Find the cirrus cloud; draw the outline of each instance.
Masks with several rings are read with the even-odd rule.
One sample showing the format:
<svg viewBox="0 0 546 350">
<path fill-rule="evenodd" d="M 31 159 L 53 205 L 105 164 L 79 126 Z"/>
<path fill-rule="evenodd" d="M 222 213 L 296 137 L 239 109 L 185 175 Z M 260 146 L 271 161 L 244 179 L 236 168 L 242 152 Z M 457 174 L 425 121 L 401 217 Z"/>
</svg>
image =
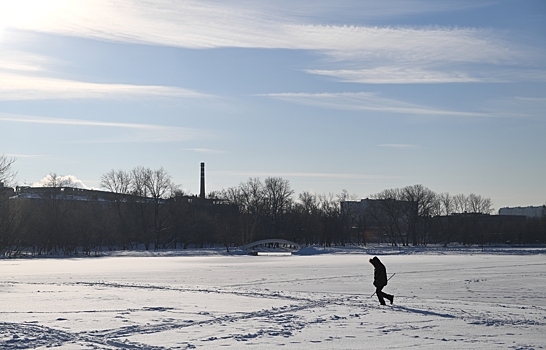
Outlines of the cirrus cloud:
<svg viewBox="0 0 546 350">
<path fill-rule="evenodd" d="M 89 141 L 87 142 L 106 143 L 133 142 L 175 142 L 206 139 L 217 136 L 215 132 L 191 128 L 153 124 L 114 122 L 97 121 L 76 119 L 50 118 L 35 116 L 20 115 L 0 113 L 0 121 L 15 123 L 38 124 L 46 125 L 87 128 L 94 127 L 116 129 L 120 131 L 114 138 L 106 139 L 101 139 L 97 141 Z"/>
<path fill-rule="evenodd" d="M 492 29 L 428 26 L 378 26 L 337 24 L 351 22 L 351 12 L 369 18 L 410 15 L 420 12 L 441 12 L 480 6 L 469 2 L 419 2 L 419 6 L 410 6 L 403 2 L 394 0 L 388 5 L 378 6 L 372 2 L 353 4 L 344 3 L 334 6 L 324 1 L 320 3 L 332 13 L 343 13 L 335 24 L 323 22 L 325 10 L 314 9 L 320 7 L 313 2 L 272 4 L 236 0 L 226 1 L 115 0 L 84 0 L 76 1 L 54 0 L 20 0 L 5 8 L 13 14 L 5 16 L 6 26 L 16 29 L 109 41 L 200 49 L 223 48 L 227 47 L 304 50 L 316 51 L 326 58 L 322 69 L 306 69 L 306 73 L 329 76 L 342 81 L 371 84 L 430 83 L 482 83 L 516 81 L 546 81 L 546 73 L 537 69 L 533 75 L 513 67 L 530 67 L 543 60 L 543 54 L 534 49 L 506 40 L 504 34 Z M 492 74 L 482 74 L 484 66 L 499 68 Z"/>
<path fill-rule="evenodd" d="M 446 116 L 469 117 L 492 117 L 492 115 L 485 113 L 457 111 L 447 110 L 413 104 L 393 99 L 381 97 L 376 93 L 362 92 L 352 93 L 345 92 L 341 93 L 276 93 L 257 95 L 299 104 L 323 108 L 342 110 L 369 111 L 415 115 L 431 115 Z"/>
<path fill-rule="evenodd" d="M 161 97 L 193 98 L 210 96 L 186 89 L 170 86 L 115 84 L 94 83 L 48 77 L 33 76 L 0 72 L 0 100 L 30 100 L 53 99 L 103 99 L 126 98 Z"/>
<path fill-rule="evenodd" d="M 337 60 L 350 61 L 380 57 L 387 60 L 413 62 L 417 61 L 434 62 L 478 62 L 482 63 L 515 62 L 522 57 L 521 52 L 490 30 L 471 28 L 419 27 L 388 27 L 322 24 L 311 15 L 306 17 L 301 12 L 302 6 L 290 5 L 273 7 L 266 4 L 260 5 L 237 1 L 221 2 L 207 1 L 129 0 L 82 0 L 76 2 L 55 0 L 50 9 L 8 19 L 7 25 L 19 29 L 104 40 L 192 48 L 209 48 L 226 47 L 317 50 Z M 34 0 L 20 0 L 14 9 L 33 7 Z M 374 6 L 369 5 L 365 8 L 358 8 L 361 13 Z M 314 7 L 309 2 L 307 7 Z"/>
</svg>

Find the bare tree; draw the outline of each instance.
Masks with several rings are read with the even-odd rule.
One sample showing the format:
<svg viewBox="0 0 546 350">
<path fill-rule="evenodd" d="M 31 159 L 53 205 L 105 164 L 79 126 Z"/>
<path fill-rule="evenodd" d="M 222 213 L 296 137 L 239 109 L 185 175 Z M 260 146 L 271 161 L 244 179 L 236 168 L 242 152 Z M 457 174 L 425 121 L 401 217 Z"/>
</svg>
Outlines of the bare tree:
<svg viewBox="0 0 546 350">
<path fill-rule="evenodd" d="M 126 179 L 129 174 L 117 175 L 117 183 L 112 180 L 112 174 L 107 176 L 107 184 L 112 187 L 119 185 L 136 197 L 133 204 L 136 208 L 138 213 L 136 216 L 137 226 L 140 227 L 141 238 L 148 251 L 152 239 L 155 243 L 154 248 L 158 249 L 161 244 L 165 245 L 168 239 L 162 236 L 163 232 L 167 230 L 169 217 L 169 211 L 165 209 L 166 200 L 180 192 L 178 186 L 174 184 L 170 175 L 162 168 L 155 170 L 138 166 L 130 172 L 130 185 L 126 188 Z"/>
<path fill-rule="evenodd" d="M 443 215 L 448 216 L 452 214 L 454 210 L 454 199 L 449 193 L 445 192 L 438 195 L 437 199 L 440 206 L 438 211 L 436 215 Z"/>
<path fill-rule="evenodd" d="M 48 188 L 47 191 L 41 192 L 41 199 L 45 205 L 45 209 L 43 220 L 45 237 L 43 248 L 46 252 L 56 251 L 59 249 L 64 249 L 65 238 L 67 231 L 68 220 L 70 215 L 69 214 L 73 207 L 63 200 L 61 191 L 66 187 L 74 187 L 74 182 L 69 178 L 55 173 L 51 173 L 46 176 L 42 182 L 43 187 Z"/>
<path fill-rule="evenodd" d="M 463 194 L 458 194 L 453 197 L 453 209 L 455 213 L 463 213 L 468 211 L 468 197 Z"/>
<path fill-rule="evenodd" d="M 294 236 L 299 236 L 305 244 L 312 244 L 322 237 L 321 213 L 319 200 L 317 195 L 309 192 L 304 192 L 299 195 L 298 200 L 294 205 L 293 210 L 296 221 L 296 232 L 294 232 Z"/>
<path fill-rule="evenodd" d="M 438 210 L 435 215 L 440 216 L 445 216 L 445 220 L 441 219 L 439 220 L 441 236 L 438 240 L 443 240 L 445 247 L 451 241 L 452 235 L 453 225 L 453 221 L 451 216 L 454 210 L 455 206 L 455 202 L 453 197 L 449 193 L 445 192 L 440 194 L 437 196 Z"/>
<path fill-rule="evenodd" d="M 57 188 L 64 187 L 77 187 L 77 184 L 70 177 L 56 174 L 57 173 L 51 173 L 46 176 L 42 182 L 43 187 Z"/>
<path fill-rule="evenodd" d="M 3 155 L 0 155 L 0 183 L 4 183 L 4 185 L 9 186 L 11 185 L 15 178 L 17 174 L 17 172 L 12 169 L 12 165 L 16 160 L 17 159 L 12 157 L 10 158 L 5 155 L 5 154 L 1 154 Z"/>
<path fill-rule="evenodd" d="M 154 216 L 155 250 L 162 244 L 165 245 L 168 238 L 162 237 L 162 233 L 167 229 L 169 220 L 170 219 L 169 212 L 165 206 L 165 200 L 172 197 L 177 192 L 178 188 L 173 182 L 171 176 L 162 168 L 155 170 L 146 169 L 145 185 L 148 196 L 152 199 L 154 210 Z"/>
<path fill-rule="evenodd" d="M 356 194 L 351 194 L 345 189 L 343 189 L 341 193 L 337 195 L 338 200 L 339 202 L 348 201 L 354 201 L 359 199 L 360 197 Z"/>
<path fill-rule="evenodd" d="M 119 245 L 124 249 L 131 247 L 132 243 L 132 238 L 130 221 L 131 214 L 127 207 L 127 195 L 131 193 L 133 181 L 132 179 L 131 172 L 127 172 L 122 170 L 113 170 L 101 176 L 101 187 L 113 192 L 114 204 L 117 216 L 112 219 L 114 224 L 118 229 L 113 232 L 115 232 L 114 236 L 118 238 Z"/>
<path fill-rule="evenodd" d="M 341 193 L 336 195 L 337 201 L 340 211 L 340 217 L 342 225 L 342 228 L 338 234 L 338 240 L 343 243 L 347 242 L 352 243 L 356 242 L 359 244 L 365 243 L 364 234 L 366 227 L 366 217 L 361 213 L 352 213 L 349 211 L 341 211 L 341 203 L 348 201 L 357 201 L 360 197 L 356 194 L 351 194 L 344 188 Z M 357 236 L 354 241 L 352 235 L 353 228 L 356 228 Z"/>
<path fill-rule="evenodd" d="M 402 200 L 415 202 L 417 204 L 418 214 L 420 216 L 427 216 L 431 214 L 433 205 L 436 198 L 435 193 L 431 190 L 419 184 L 420 185 L 408 186 L 404 188 L 403 187 L 401 196 Z"/>
<path fill-rule="evenodd" d="M 397 188 L 395 189 L 388 189 L 369 197 L 376 200 L 371 207 L 369 211 L 370 216 L 376 223 L 381 232 L 387 235 L 390 239 L 393 245 L 397 245 L 398 243 L 407 244 L 408 238 L 408 231 L 407 220 L 404 220 L 404 216 L 407 213 L 402 202 L 402 190 Z"/>
<path fill-rule="evenodd" d="M 270 230 L 272 237 L 278 237 L 282 229 L 284 216 L 292 204 L 292 196 L 294 192 L 290 187 L 289 181 L 278 177 L 268 177 L 265 181 L 264 186 L 266 210 L 265 212 L 269 222 Z"/>
<path fill-rule="evenodd" d="M 401 198 L 407 202 L 404 207 L 408 210 L 404 217 L 407 221 L 409 230 L 412 236 L 412 243 L 415 245 L 421 242 L 426 244 L 430 218 L 436 198 L 436 194 L 431 190 L 419 184 L 420 185 L 408 186 L 402 189 Z M 421 239 L 417 236 L 421 232 Z"/>
<path fill-rule="evenodd" d="M 164 168 L 157 169 L 159 170 L 154 170 L 146 169 L 145 186 L 146 187 L 148 196 L 156 201 L 171 198 L 178 190 L 179 186 L 175 185 L 172 178 Z"/>
<path fill-rule="evenodd" d="M 468 197 L 468 211 L 471 213 L 492 214 L 491 213 L 493 210 L 492 206 L 492 202 L 490 198 L 486 198 L 472 193 Z"/>
<path fill-rule="evenodd" d="M 269 231 L 269 236 L 278 237 L 281 232 L 286 214 L 291 207 L 293 191 L 288 181 L 281 178 L 268 177 L 263 184 L 258 178 L 252 178 L 236 187 L 229 188 L 222 191 L 221 195 L 222 199 L 231 204 L 237 205 L 240 215 L 239 226 L 241 233 L 241 240 L 244 244 L 261 237 L 255 237 L 258 228 L 262 227 L 265 232 Z"/>
<path fill-rule="evenodd" d="M 111 171 L 105 174 L 101 178 L 101 187 L 106 189 L 116 194 L 128 194 L 131 192 L 132 180 L 131 173 L 121 170 L 117 170 L 112 169 Z"/>
<path fill-rule="evenodd" d="M 129 213 L 134 231 L 135 237 L 138 242 L 144 244 L 146 250 L 149 250 L 153 234 L 153 227 L 150 210 L 150 206 L 147 202 L 146 197 L 148 196 L 146 185 L 150 170 L 140 166 L 132 169 L 128 174 L 130 177 L 130 185 L 128 190 L 131 195 L 127 203 Z"/>
<path fill-rule="evenodd" d="M 19 240 L 16 238 L 22 238 L 16 236 L 19 227 L 18 222 L 22 222 L 22 220 L 17 220 L 19 211 L 15 205 L 10 205 L 9 197 L 13 189 L 3 188 L 5 186 L 10 186 L 14 180 L 16 172 L 12 170 L 12 166 L 15 161 L 15 158 L 9 158 L 4 155 L 0 155 L 0 253 L 7 254 L 11 254 L 12 251 L 17 249 Z"/>
<path fill-rule="evenodd" d="M 252 242 L 257 238 L 255 236 L 262 217 L 264 205 L 264 184 L 257 178 L 250 178 L 247 182 L 239 184 L 239 186 L 229 188 L 221 192 L 220 197 L 229 204 L 237 206 L 239 213 L 239 220 L 238 224 L 240 235 L 240 241 L 244 244 Z"/>
<path fill-rule="evenodd" d="M 151 175 L 151 169 L 139 166 L 131 170 L 131 193 L 136 196 L 148 197 L 147 188 L 146 184 L 148 179 Z"/>
<path fill-rule="evenodd" d="M 334 244 L 345 244 L 344 237 L 338 235 L 343 229 L 341 210 L 339 200 L 339 195 L 337 198 L 331 193 L 327 194 L 323 194 L 318 196 L 321 213 L 323 237 L 321 243 L 327 246 Z"/>
</svg>

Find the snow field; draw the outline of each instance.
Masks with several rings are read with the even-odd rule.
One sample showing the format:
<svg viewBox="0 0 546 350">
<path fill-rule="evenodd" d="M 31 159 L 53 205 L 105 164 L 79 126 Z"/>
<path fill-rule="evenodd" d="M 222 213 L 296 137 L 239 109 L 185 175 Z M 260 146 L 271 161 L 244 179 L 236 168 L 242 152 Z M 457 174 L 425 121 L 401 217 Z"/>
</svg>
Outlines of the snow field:
<svg viewBox="0 0 546 350">
<path fill-rule="evenodd" d="M 421 349 L 546 349 L 546 254 L 465 254 L 452 252 L 447 254 L 379 255 L 389 274 L 397 273 L 384 290 L 395 295 L 395 305 L 380 306 L 373 294 L 373 268 L 368 262 L 371 254 L 327 254 L 304 256 L 189 256 L 145 257 L 135 256 L 71 259 L 34 259 L 0 260 L 0 349 L 56 348 L 61 349 L 249 349 L 405 349 L 414 347 Z"/>
</svg>

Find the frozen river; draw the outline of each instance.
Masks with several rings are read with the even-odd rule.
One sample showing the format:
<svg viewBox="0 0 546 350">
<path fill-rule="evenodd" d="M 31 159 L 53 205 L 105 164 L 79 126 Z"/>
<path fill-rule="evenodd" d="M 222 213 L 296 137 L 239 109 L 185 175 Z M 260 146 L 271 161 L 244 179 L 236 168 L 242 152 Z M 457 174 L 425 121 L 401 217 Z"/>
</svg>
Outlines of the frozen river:
<svg viewBox="0 0 546 350">
<path fill-rule="evenodd" d="M 0 349 L 18 349 L 56 347 L 60 349 L 250 349 L 449 349 L 546 349 L 546 254 L 527 251 L 488 253 L 462 251 L 408 254 L 391 254 L 363 250 L 349 253 L 337 252 L 304 256 L 248 256 L 244 255 L 170 256 L 117 256 L 75 259 L 0 259 Z M 395 295 L 394 305 L 380 306 L 373 294 L 373 267 L 367 262 L 376 253 L 387 267 L 388 274 L 397 273 L 384 290 Z"/>
</svg>

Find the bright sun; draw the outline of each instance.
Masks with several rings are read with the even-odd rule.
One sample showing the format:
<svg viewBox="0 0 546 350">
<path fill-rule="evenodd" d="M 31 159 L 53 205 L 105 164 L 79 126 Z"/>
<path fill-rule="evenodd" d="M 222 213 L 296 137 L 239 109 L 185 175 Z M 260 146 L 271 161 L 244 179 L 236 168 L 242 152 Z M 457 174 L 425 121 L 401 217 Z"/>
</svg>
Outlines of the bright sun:
<svg viewBox="0 0 546 350">
<path fill-rule="evenodd" d="M 10 27 L 22 29 L 39 30 L 44 23 L 42 22 L 50 20 L 54 14 L 62 11 L 63 7 L 67 4 L 67 0 L 0 0 L 0 38 L 6 28 Z"/>
</svg>

